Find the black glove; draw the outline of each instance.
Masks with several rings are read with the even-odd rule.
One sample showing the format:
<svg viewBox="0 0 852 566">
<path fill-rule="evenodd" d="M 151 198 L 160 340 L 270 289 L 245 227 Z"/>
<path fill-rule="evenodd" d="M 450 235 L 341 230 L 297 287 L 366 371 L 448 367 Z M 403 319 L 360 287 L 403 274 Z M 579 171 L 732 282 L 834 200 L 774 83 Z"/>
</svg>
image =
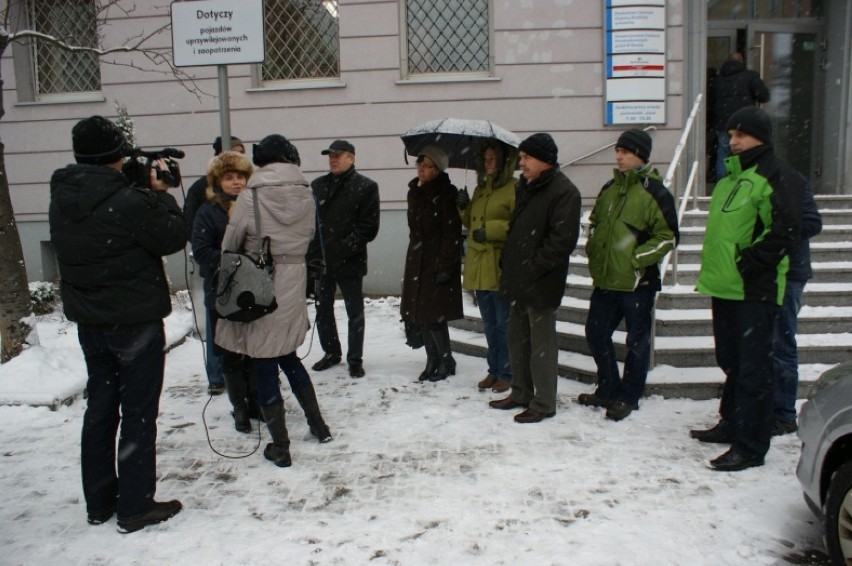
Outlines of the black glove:
<svg viewBox="0 0 852 566">
<path fill-rule="evenodd" d="M 466 187 L 457 192 L 456 199 L 456 203 L 458 208 L 464 210 L 469 206 L 471 200 Z"/>
<path fill-rule="evenodd" d="M 487 228 L 484 227 L 473 230 L 472 235 L 472 239 L 477 242 L 482 243 L 487 241 L 486 233 L 486 229 Z"/>
<path fill-rule="evenodd" d="M 437 285 L 442 285 L 446 284 L 450 282 L 450 275 L 445 272 L 439 272 L 435 274 L 434 281 Z"/>
</svg>

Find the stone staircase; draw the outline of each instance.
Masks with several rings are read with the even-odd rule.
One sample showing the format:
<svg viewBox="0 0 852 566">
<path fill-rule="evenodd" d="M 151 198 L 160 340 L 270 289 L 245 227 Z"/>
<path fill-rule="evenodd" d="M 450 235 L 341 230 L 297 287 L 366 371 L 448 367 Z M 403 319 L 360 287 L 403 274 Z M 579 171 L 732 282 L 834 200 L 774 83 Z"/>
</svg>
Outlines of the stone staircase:
<svg viewBox="0 0 852 566">
<path fill-rule="evenodd" d="M 658 297 L 652 368 L 649 374 L 646 394 L 701 399 L 719 397 L 724 376 L 715 364 L 709 298 L 695 292 L 694 287 L 699 269 L 701 248 L 710 197 L 697 199 L 697 209 L 690 206 L 681 222 L 681 243 L 668 268 L 663 288 Z M 799 320 L 798 337 L 800 365 L 800 397 L 805 397 L 811 385 L 820 373 L 832 365 L 852 358 L 852 196 L 818 195 L 816 199 L 823 218 L 823 232 L 811 241 L 813 277 L 806 286 Z M 557 312 L 557 323 L 560 375 L 587 383 L 596 383 L 595 366 L 585 341 L 584 328 L 592 286 L 584 253 L 585 239 L 581 236 L 571 262 L 562 304 Z M 487 349 L 480 315 L 470 296 L 465 294 L 465 319 L 451 323 L 451 337 L 454 351 L 484 357 Z M 623 326 L 613 336 L 619 358 L 625 355 Z M 587 212 L 582 218 L 585 229 Z"/>
</svg>

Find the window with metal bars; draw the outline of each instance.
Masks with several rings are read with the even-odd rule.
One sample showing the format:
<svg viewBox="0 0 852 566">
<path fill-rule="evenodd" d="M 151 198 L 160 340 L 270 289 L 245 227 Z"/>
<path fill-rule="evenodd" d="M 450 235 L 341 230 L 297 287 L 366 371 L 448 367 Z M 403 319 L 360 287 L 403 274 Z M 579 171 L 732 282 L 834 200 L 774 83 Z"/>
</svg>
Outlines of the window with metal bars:
<svg viewBox="0 0 852 566">
<path fill-rule="evenodd" d="M 282 81 L 302 79 L 339 78 L 339 35 L 338 0 L 264 0 L 266 32 L 266 58 L 261 68 L 261 81 Z"/>
<path fill-rule="evenodd" d="M 404 0 L 405 10 L 406 56 L 404 60 L 408 67 L 402 71 L 404 76 L 431 74 L 464 73 L 487 73 L 491 71 L 490 43 L 489 0 Z"/>
<path fill-rule="evenodd" d="M 37 97 L 41 98 L 45 95 L 99 91 L 101 87 L 100 68 L 97 56 L 89 52 L 72 51 L 45 40 L 35 39 L 31 45 L 31 59 L 33 67 L 34 89 Z M 71 46 L 97 47 L 98 42 L 95 0 L 26 0 L 27 23 L 33 29 Z"/>
</svg>

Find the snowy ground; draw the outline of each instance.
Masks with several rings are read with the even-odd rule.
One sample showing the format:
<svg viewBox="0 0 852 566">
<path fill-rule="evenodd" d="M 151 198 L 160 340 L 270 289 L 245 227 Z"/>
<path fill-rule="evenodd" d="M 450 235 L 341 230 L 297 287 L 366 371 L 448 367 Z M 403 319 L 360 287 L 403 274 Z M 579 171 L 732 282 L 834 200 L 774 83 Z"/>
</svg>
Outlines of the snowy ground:
<svg viewBox="0 0 852 566">
<path fill-rule="evenodd" d="M 484 360 L 458 355 L 458 375 L 436 385 L 415 383 L 426 354 L 406 348 L 395 299 L 368 301 L 364 379 L 350 379 L 343 364 L 313 376 L 322 409 L 336 439 L 321 446 L 309 434 L 302 413 L 284 382 L 293 467 L 281 470 L 251 451 L 267 442 L 268 434 L 240 435 L 233 428 L 226 396 L 207 400 L 200 342 L 190 337 L 169 352 L 159 422 L 158 499 L 180 498 L 185 510 L 169 522 L 126 536 L 116 532 L 114 519 L 101 527 L 86 524 L 79 469 L 79 437 L 85 401 L 58 407 L 0 406 L 0 488 L 6 504 L 0 505 L 0 564 L 382 564 L 756 565 L 823 564 L 820 527 L 804 503 L 795 473 L 800 441 L 793 435 L 774 440 L 765 466 L 731 474 L 711 471 L 704 463 L 726 448 L 691 441 L 687 430 L 715 423 L 717 402 L 650 398 L 624 422 L 607 422 L 602 411 L 578 406 L 572 399 L 592 387 L 560 379 L 557 416 L 540 424 L 516 425 L 509 413 L 486 407 L 495 394 L 479 392 L 474 385 L 484 374 Z M 86 373 L 73 326 L 57 314 L 41 319 L 41 344 L 0 368 L 0 402 L 35 402 L 50 390 L 56 399 L 79 389 Z M 174 341 L 189 325 L 188 310 L 172 315 L 166 324 Z M 316 337 L 299 351 L 310 365 L 322 355 Z M 241 458 L 219 456 L 210 449 L 206 432 L 217 451 Z M 346 321 L 340 305 L 337 321 Z"/>
</svg>

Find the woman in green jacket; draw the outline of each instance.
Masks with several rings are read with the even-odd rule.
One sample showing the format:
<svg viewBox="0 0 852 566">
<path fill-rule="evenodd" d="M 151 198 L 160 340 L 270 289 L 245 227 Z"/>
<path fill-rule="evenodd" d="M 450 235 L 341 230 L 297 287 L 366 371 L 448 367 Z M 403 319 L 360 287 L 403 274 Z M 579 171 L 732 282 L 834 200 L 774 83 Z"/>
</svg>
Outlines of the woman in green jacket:
<svg viewBox="0 0 852 566">
<path fill-rule="evenodd" d="M 506 147 L 502 143 L 490 140 L 481 145 L 476 156 L 478 182 L 471 199 L 466 190 L 460 191 L 457 201 L 462 222 L 468 231 L 464 269 L 463 289 L 474 291 L 484 324 L 488 350 L 487 355 L 488 375 L 477 384 L 480 390 L 490 389 L 497 394 L 507 391 L 511 385 L 511 373 L 506 342 L 506 328 L 510 303 L 498 294 L 501 256 L 515 202 L 515 185 L 518 179 L 512 176 L 517 164 L 517 151 Z"/>
</svg>

